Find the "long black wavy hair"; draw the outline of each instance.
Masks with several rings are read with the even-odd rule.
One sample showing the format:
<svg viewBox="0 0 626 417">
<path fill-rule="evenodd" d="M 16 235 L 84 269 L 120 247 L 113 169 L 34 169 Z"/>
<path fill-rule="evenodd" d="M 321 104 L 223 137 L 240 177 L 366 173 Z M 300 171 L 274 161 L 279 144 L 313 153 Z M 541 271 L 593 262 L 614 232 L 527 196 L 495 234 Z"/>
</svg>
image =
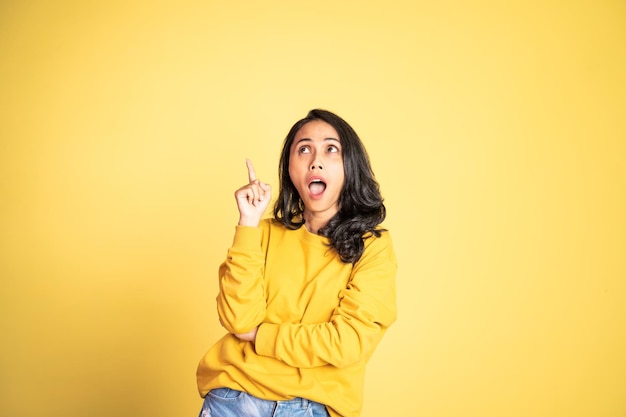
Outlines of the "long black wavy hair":
<svg viewBox="0 0 626 417">
<path fill-rule="evenodd" d="M 378 237 L 386 230 L 378 227 L 386 217 L 386 211 L 378 184 L 372 171 L 368 155 L 363 144 L 355 131 L 345 120 L 333 113 L 322 109 L 313 109 L 306 116 L 294 124 L 285 138 L 279 162 L 279 194 L 274 206 L 273 212 L 275 220 L 293 230 L 300 228 L 304 223 L 304 204 L 295 186 L 290 179 L 289 170 L 290 149 L 297 132 L 306 124 L 312 121 L 319 120 L 326 122 L 337 131 L 342 148 L 345 180 L 339 199 L 339 210 L 330 220 L 326 226 L 319 230 L 318 234 L 328 238 L 331 246 L 339 255 L 341 260 L 346 263 L 354 263 L 359 260 L 364 250 L 364 240 L 372 235 Z"/>
</svg>

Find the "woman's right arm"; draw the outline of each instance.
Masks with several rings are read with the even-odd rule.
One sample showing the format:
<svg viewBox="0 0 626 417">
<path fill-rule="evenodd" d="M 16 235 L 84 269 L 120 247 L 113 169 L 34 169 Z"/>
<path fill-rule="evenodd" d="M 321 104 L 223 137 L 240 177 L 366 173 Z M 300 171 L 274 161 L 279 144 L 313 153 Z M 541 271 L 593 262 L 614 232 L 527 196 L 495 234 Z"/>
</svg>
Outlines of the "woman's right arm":
<svg viewBox="0 0 626 417">
<path fill-rule="evenodd" d="M 271 199 L 271 189 L 269 185 L 257 180 L 251 161 L 246 159 L 249 183 L 238 189 L 235 193 L 239 214 L 239 221 L 232 246 L 228 251 L 226 261 L 219 267 L 219 292 L 217 298 L 218 315 L 221 323 L 230 332 L 239 335 L 251 332 L 260 324 L 265 317 L 266 300 L 263 282 L 264 262 L 265 258 L 261 248 L 262 232 L 259 226 L 262 217 Z"/>
<path fill-rule="evenodd" d="M 237 226 L 232 247 L 227 251 L 227 260 L 219 267 L 219 292 L 217 298 L 217 310 L 221 324 L 230 332 L 236 334 L 243 334 L 252 330 L 262 322 L 266 314 L 266 305 L 263 275 L 264 269 L 264 255 L 261 248 L 262 232 L 259 227 Z"/>
</svg>

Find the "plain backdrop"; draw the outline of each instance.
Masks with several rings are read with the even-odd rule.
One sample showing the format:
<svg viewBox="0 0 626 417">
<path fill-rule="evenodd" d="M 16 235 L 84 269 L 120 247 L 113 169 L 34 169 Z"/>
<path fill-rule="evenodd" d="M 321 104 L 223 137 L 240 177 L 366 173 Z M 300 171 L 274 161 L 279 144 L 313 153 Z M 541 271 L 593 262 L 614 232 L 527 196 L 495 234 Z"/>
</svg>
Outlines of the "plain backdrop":
<svg viewBox="0 0 626 417">
<path fill-rule="evenodd" d="M 388 208 L 387 228 L 391 231 L 399 260 L 398 287 L 399 316 L 369 363 L 363 417 L 386 416 L 467 417 L 622 417 L 626 415 L 626 9 L 625 1 L 332 1 L 31 1 L 0 1 L 0 415 L 27 417 L 197 416 L 201 402 L 195 387 L 195 366 L 211 344 L 224 334 L 216 316 L 217 269 L 231 243 L 237 216 L 233 192 L 247 180 L 245 157 L 253 159 L 258 177 L 276 186 L 280 146 L 290 126 L 313 108 L 322 107 L 340 114 L 357 130 L 368 150 Z"/>
</svg>

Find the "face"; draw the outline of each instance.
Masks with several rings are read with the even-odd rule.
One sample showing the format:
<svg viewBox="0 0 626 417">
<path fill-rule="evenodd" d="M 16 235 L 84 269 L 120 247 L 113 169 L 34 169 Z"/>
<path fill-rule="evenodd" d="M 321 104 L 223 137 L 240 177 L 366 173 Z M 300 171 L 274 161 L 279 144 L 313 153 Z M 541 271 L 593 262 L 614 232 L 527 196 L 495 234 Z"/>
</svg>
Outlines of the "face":
<svg viewBox="0 0 626 417">
<path fill-rule="evenodd" d="M 329 124 L 320 120 L 314 120 L 304 125 L 296 134 L 290 149 L 289 166 L 289 175 L 304 204 L 304 217 L 308 220 L 314 217 L 318 222 L 321 220 L 326 222 L 339 211 L 339 197 L 344 184 L 344 172 L 342 148 L 337 131 Z"/>
</svg>

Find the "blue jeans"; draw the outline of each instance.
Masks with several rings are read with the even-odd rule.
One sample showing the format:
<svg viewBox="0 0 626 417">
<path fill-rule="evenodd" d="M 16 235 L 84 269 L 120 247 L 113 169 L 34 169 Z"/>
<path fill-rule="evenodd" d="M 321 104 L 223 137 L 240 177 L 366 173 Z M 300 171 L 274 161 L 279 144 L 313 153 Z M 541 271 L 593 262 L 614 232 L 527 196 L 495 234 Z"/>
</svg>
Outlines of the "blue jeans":
<svg viewBox="0 0 626 417">
<path fill-rule="evenodd" d="M 324 405 L 319 403 L 301 398 L 295 398 L 291 400 L 281 401 L 273 401 L 260 399 L 243 392 L 227 388 L 218 388 L 210 391 L 205 397 L 204 402 L 199 417 L 330 417 Z"/>
</svg>

